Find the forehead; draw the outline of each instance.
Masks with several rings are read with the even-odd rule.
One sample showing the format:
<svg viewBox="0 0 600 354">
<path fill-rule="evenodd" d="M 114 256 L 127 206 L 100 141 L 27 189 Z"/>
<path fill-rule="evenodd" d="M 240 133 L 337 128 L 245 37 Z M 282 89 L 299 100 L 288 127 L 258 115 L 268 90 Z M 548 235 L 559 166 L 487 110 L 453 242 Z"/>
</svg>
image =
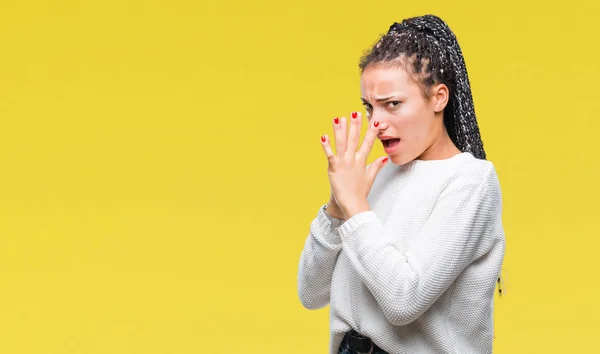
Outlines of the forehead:
<svg viewBox="0 0 600 354">
<path fill-rule="evenodd" d="M 420 89 L 418 85 L 406 71 L 402 65 L 378 65 L 371 67 L 367 67 L 362 74 L 360 81 L 361 92 L 363 96 L 384 96 L 390 93 L 401 93 L 407 95 L 415 93 L 420 93 Z"/>
</svg>

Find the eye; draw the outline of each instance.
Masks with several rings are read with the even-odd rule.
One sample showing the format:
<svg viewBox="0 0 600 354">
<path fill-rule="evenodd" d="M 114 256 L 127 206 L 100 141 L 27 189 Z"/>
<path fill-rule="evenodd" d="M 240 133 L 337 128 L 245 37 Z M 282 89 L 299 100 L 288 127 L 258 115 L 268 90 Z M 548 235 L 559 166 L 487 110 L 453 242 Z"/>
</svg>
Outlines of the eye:
<svg viewBox="0 0 600 354">
<path fill-rule="evenodd" d="M 388 107 L 393 108 L 397 107 L 401 102 L 399 101 L 389 101 L 391 102 L 387 102 Z"/>
<path fill-rule="evenodd" d="M 373 108 L 372 107 L 369 103 L 363 102 L 363 104 L 366 110 L 369 111 Z"/>
</svg>

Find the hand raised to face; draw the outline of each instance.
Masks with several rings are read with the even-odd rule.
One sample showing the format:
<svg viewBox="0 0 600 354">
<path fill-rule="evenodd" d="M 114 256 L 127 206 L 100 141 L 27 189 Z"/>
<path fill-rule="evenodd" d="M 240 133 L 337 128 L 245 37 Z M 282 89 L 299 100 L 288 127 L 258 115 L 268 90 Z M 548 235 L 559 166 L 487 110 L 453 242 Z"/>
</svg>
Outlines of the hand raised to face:
<svg viewBox="0 0 600 354">
<path fill-rule="evenodd" d="M 328 173 L 333 193 L 337 203 L 347 219 L 359 212 L 369 210 L 367 197 L 377 174 L 383 165 L 388 161 L 388 157 L 380 157 L 366 169 L 367 160 L 379 132 L 379 122 L 375 121 L 370 123 L 364 140 L 359 148 L 360 135 L 363 117 L 359 112 L 353 112 L 349 121 L 345 117 L 333 119 L 334 136 L 336 152 L 334 153 L 327 135 L 321 136 L 321 143 L 328 161 Z M 349 129 L 346 128 L 349 123 Z"/>
</svg>

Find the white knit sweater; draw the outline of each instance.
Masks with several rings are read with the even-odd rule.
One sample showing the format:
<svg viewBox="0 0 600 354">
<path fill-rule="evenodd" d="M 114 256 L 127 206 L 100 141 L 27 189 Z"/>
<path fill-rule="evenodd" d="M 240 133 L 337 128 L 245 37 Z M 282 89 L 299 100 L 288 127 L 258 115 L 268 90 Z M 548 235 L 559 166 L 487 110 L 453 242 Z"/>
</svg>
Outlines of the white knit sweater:
<svg viewBox="0 0 600 354">
<path fill-rule="evenodd" d="M 301 302 L 307 309 L 318 309 L 330 304 L 330 354 L 336 354 L 344 333 L 352 328 L 369 337 L 381 348 L 392 354 L 437 353 L 477 354 L 491 353 L 494 335 L 493 312 L 494 291 L 504 258 L 505 240 L 502 222 L 501 192 L 495 168 L 491 162 L 474 158 L 470 153 L 462 153 L 445 160 L 415 160 L 401 166 L 389 163 L 379 172 L 368 198 L 372 210 L 360 213 L 345 221 L 336 219 L 327 214 L 323 204 L 312 222 L 300 259 L 298 274 L 298 291 Z"/>
</svg>

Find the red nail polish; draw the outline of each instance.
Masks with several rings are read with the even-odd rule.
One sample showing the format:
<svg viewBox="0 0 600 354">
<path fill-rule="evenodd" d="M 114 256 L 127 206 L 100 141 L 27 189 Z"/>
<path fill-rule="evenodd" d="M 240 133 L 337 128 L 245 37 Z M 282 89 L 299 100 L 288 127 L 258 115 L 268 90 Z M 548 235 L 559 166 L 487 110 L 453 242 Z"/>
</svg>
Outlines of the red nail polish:
<svg viewBox="0 0 600 354">
<path fill-rule="evenodd" d="M 322 142 L 325 142 L 326 140 L 325 136 L 322 136 L 321 139 Z"/>
<path fill-rule="evenodd" d="M 357 112 L 352 112 L 352 118 L 357 118 Z"/>
<path fill-rule="evenodd" d="M 378 127 L 379 126 L 379 122 L 377 121 L 376 121 L 372 124 L 374 124 L 374 127 Z"/>
<path fill-rule="evenodd" d="M 334 117 L 334 122 L 335 124 L 339 124 L 339 119 L 337 116 L 335 119 Z"/>
<path fill-rule="evenodd" d="M 382 163 L 384 164 L 390 159 L 386 157 L 386 158 L 383 159 Z"/>
</svg>

